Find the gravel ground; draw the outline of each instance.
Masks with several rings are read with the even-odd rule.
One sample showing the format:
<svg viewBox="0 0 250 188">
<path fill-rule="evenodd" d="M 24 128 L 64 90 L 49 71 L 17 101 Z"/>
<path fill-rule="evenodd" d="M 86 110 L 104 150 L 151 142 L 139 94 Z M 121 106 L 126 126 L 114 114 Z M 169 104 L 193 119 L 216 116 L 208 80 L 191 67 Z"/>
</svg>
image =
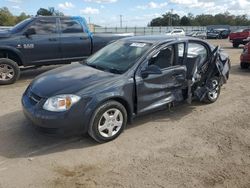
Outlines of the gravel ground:
<svg viewBox="0 0 250 188">
<path fill-rule="evenodd" d="M 196 102 L 191 105 L 181 104 L 169 110 L 162 111 L 138 118 L 125 131 L 119 138 L 110 143 L 99 145 L 87 136 L 83 137 L 63 137 L 46 135 L 33 129 L 25 119 L 22 113 L 20 101 L 22 94 L 27 86 L 35 76 L 54 67 L 49 67 L 32 70 L 23 71 L 20 79 L 16 84 L 8 86 L 0 86 L 1 109 L 0 114 L 0 187 L 6 188 L 13 187 L 24 188 L 31 187 L 119 187 L 179 187 L 195 187 L 200 188 L 204 187 L 249 188 L 250 184 L 250 76 L 250 70 L 240 70 L 239 65 L 239 56 L 243 48 L 233 49 L 227 40 L 210 41 L 215 44 L 220 44 L 230 56 L 232 61 L 232 68 L 229 82 L 223 87 L 220 98 L 215 104 L 207 105 Z"/>
</svg>

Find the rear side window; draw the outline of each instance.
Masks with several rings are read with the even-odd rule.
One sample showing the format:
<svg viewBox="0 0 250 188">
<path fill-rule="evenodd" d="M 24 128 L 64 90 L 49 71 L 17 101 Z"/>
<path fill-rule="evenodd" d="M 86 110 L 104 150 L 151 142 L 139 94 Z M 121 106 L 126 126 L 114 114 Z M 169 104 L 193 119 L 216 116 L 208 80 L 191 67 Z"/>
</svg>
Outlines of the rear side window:
<svg viewBox="0 0 250 188">
<path fill-rule="evenodd" d="M 80 23 L 74 20 L 70 19 L 61 19 L 61 29 L 62 33 L 83 33 L 83 28 Z"/>
<path fill-rule="evenodd" d="M 176 65 L 182 65 L 183 63 L 184 54 L 185 50 L 185 44 L 183 43 L 178 43 L 177 46 L 178 59 Z"/>
<path fill-rule="evenodd" d="M 177 43 L 178 49 L 178 57 L 181 58 L 179 57 L 183 58 L 184 56 L 184 50 L 185 46 L 184 43 L 179 43 L 178 45 Z"/>
<path fill-rule="evenodd" d="M 200 56 L 201 60 L 200 61 L 200 65 L 204 64 L 207 59 L 208 55 L 208 52 L 205 46 L 201 44 L 192 42 L 191 41 L 188 45 L 188 58 L 192 58 Z"/>
<path fill-rule="evenodd" d="M 32 26 L 29 27 L 35 29 L 37 35 L 38 34 L 42 34 L 40 35 L 47 34 L 52 34 L 57 32 L 56 25 L 56 19 L 54 18 L 50 18 L 52 19 L 40 19 L 36 21 L 35 22 Z"/>
</svg>

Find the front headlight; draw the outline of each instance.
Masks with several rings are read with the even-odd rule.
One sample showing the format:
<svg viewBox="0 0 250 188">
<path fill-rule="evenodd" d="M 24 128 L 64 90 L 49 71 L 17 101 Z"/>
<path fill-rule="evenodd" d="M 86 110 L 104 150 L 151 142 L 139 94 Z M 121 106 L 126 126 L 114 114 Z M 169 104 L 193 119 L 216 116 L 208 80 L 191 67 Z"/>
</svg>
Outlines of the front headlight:
<svg viewBox="0 0 250 188">
<path fill-rule="evenodd" d="M 73 105 L 78 102 L 81 98 L 79 96 L 75 95 L 57 95 L 59 96 L 55 96 L 48 99 L 47 100 L 43 106 L 43 109 L 48 111 L 57 112 L 61 112 L 66 111 L 72 107 L 72 105 Z"/>
</svg>

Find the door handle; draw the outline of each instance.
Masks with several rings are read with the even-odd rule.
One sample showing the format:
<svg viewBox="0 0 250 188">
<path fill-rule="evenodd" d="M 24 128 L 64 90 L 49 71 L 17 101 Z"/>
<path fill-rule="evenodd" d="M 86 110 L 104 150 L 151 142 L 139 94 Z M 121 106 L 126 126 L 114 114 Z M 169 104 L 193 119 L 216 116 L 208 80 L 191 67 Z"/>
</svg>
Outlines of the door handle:
<svg viewBox="0 0 250 188">
<path fill-rule="evenodd" d="M 87 40 L 89 38 L 85 37 L 80 37 L 80 40 Z"/>
<path fill-rule="evenodd" d="M 55 38 L 49 38 L 49 41 L 57 41 L 57 39 Z"/>
</svg>

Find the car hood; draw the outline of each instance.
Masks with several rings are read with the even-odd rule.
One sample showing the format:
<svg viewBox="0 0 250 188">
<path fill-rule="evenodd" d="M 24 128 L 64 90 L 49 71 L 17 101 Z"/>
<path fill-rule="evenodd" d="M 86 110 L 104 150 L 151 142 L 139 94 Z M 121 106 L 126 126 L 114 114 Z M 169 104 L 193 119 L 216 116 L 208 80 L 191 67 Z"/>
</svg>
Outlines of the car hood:
<svg viewBox="0 0 250 188">
<path fill-rule="evenodd" d="M 111 82 L 116 79 L 119 75 L 95 69 L 86 65 L 79 63 L 74 63 L 74 64 L 63 66 L 47 72 L 36 78 L 32 83 L 30 87 L 31 91 L 40 96 L 46 98 L 57 95 L 64 94 L 75 94 L 81 90 L 84 89 L 88 90 L 88 88 L 94 89 L 92 88 L 96 85 L 95 90 L 101 89 L 99 87 L 104 87 L 106 82 Z"/>
<path fill-rule="evenodd" d="M 0 38 L 6 38 L 10 37 L 11 34 L 9 30 L 0 30 Z"/>
</svg>

